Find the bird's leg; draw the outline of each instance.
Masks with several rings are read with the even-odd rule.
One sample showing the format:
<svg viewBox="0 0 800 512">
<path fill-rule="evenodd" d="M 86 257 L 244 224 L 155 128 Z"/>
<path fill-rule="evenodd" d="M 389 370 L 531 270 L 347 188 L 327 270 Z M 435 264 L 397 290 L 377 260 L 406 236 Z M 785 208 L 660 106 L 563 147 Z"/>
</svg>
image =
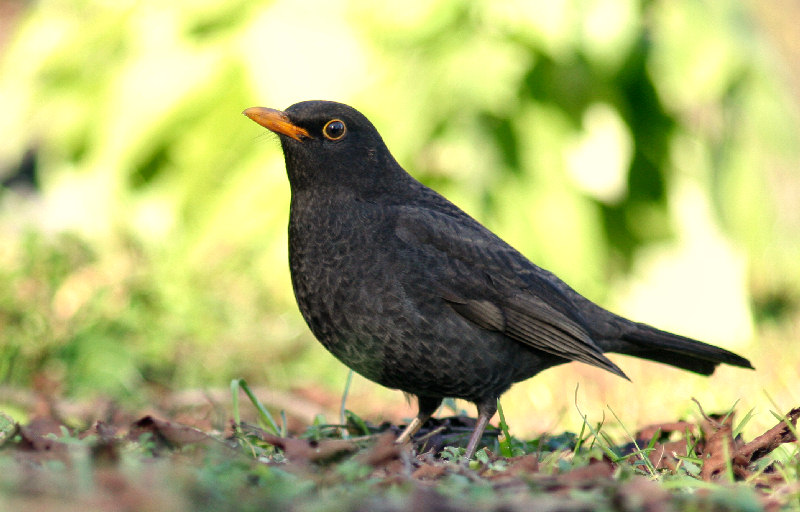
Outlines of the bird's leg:
<svg viewBox="0 0 800 512">
<path fill-rule="evenodd" d="M 474 430 L 471 436 L 466 449 L 465 458 L 466 460 L 472 459 L 475 453 L 489 420 L 493 417 L 497 409 L 497 398 L 476 403 L 478 410 L 478 419 Z"/>
<path fill-rule="evenodd" d="M 396 440 L 395 443 L 398 444 L 404 444 L 408 442 L 415 433 L 419 430 L 421 426 L 431 415 L 423 415 L 420 413 L 411 421 Z"/>
<path fill-rule="evenodd" d="M 396 440 L 396 444 L 405 444 L 435 412 L 438 408 L 442 400 L 441 398 L 427 397 L 418 396 L 418 415 L 413 419 Z"/>
</svg>

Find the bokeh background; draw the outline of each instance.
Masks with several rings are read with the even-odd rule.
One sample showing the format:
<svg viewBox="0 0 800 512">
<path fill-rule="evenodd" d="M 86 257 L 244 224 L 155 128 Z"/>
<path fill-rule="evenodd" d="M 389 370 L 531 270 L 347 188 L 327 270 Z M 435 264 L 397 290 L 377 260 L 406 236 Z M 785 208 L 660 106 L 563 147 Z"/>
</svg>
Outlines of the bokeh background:
<svg viewBox="0 0 800 512">
<path fill-rule="evenodd" d="M 756 373 L 722 367 L 711 379 L 614 355 L 633 383 L 576 363 L 553 369 L 513 388 L 501 401 L 513 430 L 520 435 L 580 425 L 574 400 L 594 422 L 612 409 L 629 426 L 695 412 L 694 396 L 709 410 L 755 409 L 754 428 L 775 423 L 768 411 L 800 405 L 800 34 L 796 29 L 800 6 L 796 1 L 747 2 L 711 0 L 351 1 L 138 0 L 0 0 L 0 377 L 3 409 L 27 414 L 10 390 L 30 390 L 69 401 L 101 396 L 144 407 L 182 390 L 217 391 L 239 376 L 263 390 L 270 405 L 306 421 L 318 408 L 333 421 L 348 371 L 312 338 L 294 304 L 286 262 L 289 191 L 277 138 L 239 114 L 254 105 L 282 108 L 305 99 L 333 99 L 354 105 L 374 122 L 398 160 L 418 178 L 446 195 L 540 265 L 555 272 L 583 294 L 619 313 L 735 350 L 752 359 Z M 414 413 L 402 395 L 356 377 L 347 406 L 371 421 L 400 420 Z"/>
</svg>

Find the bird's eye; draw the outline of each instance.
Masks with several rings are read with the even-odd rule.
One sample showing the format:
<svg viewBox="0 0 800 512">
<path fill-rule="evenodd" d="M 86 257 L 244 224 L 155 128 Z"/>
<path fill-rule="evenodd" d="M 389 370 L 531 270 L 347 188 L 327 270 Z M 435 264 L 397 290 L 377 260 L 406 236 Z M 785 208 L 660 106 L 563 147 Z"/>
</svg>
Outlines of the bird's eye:
<svg viewBox="0 0 800 512">
<path fill-rule="evenodd" d="M 334 141 L 342 139 L 346 133 L 346 126 L 342 120 L 335 119 L 330 121 L 324 126 L 323 131 L 324 136 L 330 140 Z"/>
</svg>

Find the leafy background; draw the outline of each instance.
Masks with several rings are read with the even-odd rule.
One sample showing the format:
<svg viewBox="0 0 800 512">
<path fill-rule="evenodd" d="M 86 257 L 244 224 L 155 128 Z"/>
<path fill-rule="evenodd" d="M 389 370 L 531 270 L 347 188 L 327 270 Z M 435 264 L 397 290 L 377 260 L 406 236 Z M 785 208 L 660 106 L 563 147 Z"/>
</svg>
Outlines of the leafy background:
<svg viewBox="0 0 800 512">
<path fill-rule="evenodd" d="M 553 271 L 587 296 L 620 313 L 730 348 L 751 358 L 758 372 L 722 368 L 710 379 L 617 356 L 634 385 L 579 364 L 559 367 L 514 387 L 503 399 L 507 419 L 517 434 L 579 425 L 573 406 L 575 390 L 583 411 L 597 419 L 609 407 L 632 424 L 689 413 L 694 396 L 709 409 L 727 409 L 735 401 L 762 414 L 751 427 L 772 426 L 770 399 L 783 411 L 800 401 L 795 381 L 800 360 L 800 69 L 793 3 L 682 0 L 464 1 L 382 3 L 359 0 L 332 2 L 173 1 L 0 0 L 0 325 L 0 379 L 5 388 L 33 388 L 72 398 L 102 395 L 142 405 L 169 390 L 222 388 L 235 376 L 274 389 L 337 399 L 348 371 L 313 340 L 294 305 L 286 262 L 286 232 L 289 192 L 277 139 L 239 114 L 250 105 L 284 108 L 304 99 L 333 99 L 355 105 L 375 123 L 398 160 L 418 178 L 445 194 L 540 265 Z M 401 394 L 356 378 L 349 407 L 374 420 L 399 420 L 414 413 Z"/>
</svg>

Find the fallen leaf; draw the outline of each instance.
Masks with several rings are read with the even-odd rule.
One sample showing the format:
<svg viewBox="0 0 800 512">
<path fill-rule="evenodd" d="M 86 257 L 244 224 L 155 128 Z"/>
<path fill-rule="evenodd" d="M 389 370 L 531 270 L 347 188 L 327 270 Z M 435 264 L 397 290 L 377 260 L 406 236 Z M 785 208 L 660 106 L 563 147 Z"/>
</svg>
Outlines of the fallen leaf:
<svg viewBox="0 0 800 512">
<path fill-rule="evenodd" d="M 395 435 L 390 432 L 386 432 L 378 437 L 374 445 L 363 453 L 358 455 L 356 458 L 361 463 L 375 467 L 384 466 L 393 461 L 397 460 L 400 454 L 401 447 L 395 443 Z"/>
<path fill-rule="evenodd" d="M 52 438 L 51 434 L 57 436 L 61 435 L 61 424 L 49 417 L 40 417 L 34 419 L 26 425 L 21 427 L 19 432 L 21 437 L 22 442 L 20 446 L 23 449 L 40 452 L 61 451 L 65 449 L 65 445 Z"/>
<path fill-rule="evenodd" d="M 706 419 L 703 423 L 702 428 L 706 438 L 702 451 L 703 463 L 700 474 L 700 478 L 705 481 L 709 481 L 717 479 L 723 475 L 736 451 L 732 434 L 732 414 L 721 425 L 710 419 Z"/>
<path fill-rule="evenodd" d="M 214 439 L 203 432 L 191 427 L 177 423 L 159 419 L 149 415 L 136 421 L 132 424 L 126 438 L 132 441 L 138 441 L 142 435 L 148 433 L 152 434 L 152 437 L 159 447 L 164 447 L 172 449 L 186 445 L 204 442 Z"/>
<path fill-rule="evenodd" d="M 746 459 L 748 463 L 755 461 L 769 454 L 779 446 L 783 444 L 797 441 L 793 431 L 800 416 L 800 408 L 794 408 L 786 415 L 786 419 L 782 421 L 766 432 L 740 448 L 737 452 L 737 455 Z M 787 425 L 787 421 L 792 424 L 792 429 Z"/>
<path fill-rule="evenodd" d="M 447 472 L 447 467 L 443 464 L 433 464 L 427 463 L 422 465 L 412 473 L 411 478 L 418 480 L 436 480 Z"/>
<path fill-rule="evenodd" d="M 505 472 L 511 476 L 518 476 L 520 475 L 537 473 L 540 471 L 539 464 L 539 455 L 535 453 L 516 457 L 508 459 L 509 468 Z"/>
<path fill-rule="evenodd" d="M 666 512 L 674 509 L 670 504 L 670 497 L 669 493 L 656 483 L 644 477 L 636 476 L 622 485 L 617 492 L 617 499 L 621 505 L 619 508 L 623 510 L 641 510 L 649 512 Z"/>
<path fill-rule="evenodd" d="M 290 460 L 294 462 L 323 462 L 334 458 L 344 453 L 356 451 L 358 447 L 353 441 L 334 439 L 317 441 L 278 436 L 259 429 L 252 430 L 262 440 L 284 451 L 285 456 Z"/>
<path fill-rule="evenodd" d="M 695 425 L 686 421 L 680 421 L 676 422 L 672 422 L 648 425 L 640 429 L 636 434 L 635 439 L 646 446 L 658 433 L 660 436 L 659 441 L 663 441 L 665 436 L 667 436 L 671 433 L 676 432 L 685 433 L 686 431 L 693 432 L 695 431 Z"/>
</svg>

